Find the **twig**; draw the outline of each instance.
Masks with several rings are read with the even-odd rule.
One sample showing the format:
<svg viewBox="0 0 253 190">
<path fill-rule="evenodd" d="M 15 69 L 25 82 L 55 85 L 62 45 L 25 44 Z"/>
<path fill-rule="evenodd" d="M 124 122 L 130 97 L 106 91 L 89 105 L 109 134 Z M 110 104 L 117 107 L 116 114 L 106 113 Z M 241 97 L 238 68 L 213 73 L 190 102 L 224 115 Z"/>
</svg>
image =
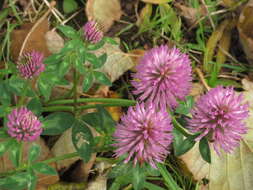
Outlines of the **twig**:
<svg viewBox="0 0 253 190">
<path fill-rule="evenodd" d="M 208 91 L 211 89 L 206 82 L 204 76 L 202 72 L 199 68 L 195 68 L 195 70 L 200 79 L 200 80 L 204 86 Z"/>
<path fill-rule="evenodd" d="M 19 58 L 20 58 L 23 52 L 25 46 L 30 36 L 33 32 L 38 26 L 48 15 L 51 11 L 52 7 L 53 7 L 57 4 L 55 3 L 57 2 L 53 1 L 50 3 L 50 7 L 48 11 L 35 23 L 27 35 L 21 47 L 19 54 Z"/>
<path fill-rule="evenodd" d="M 45 3 L 49 8 L 52 13 L 60 23 L 62 23 L 62 19 L 58 16 L 59 14 L 58 10 L 51 6 L 51 2 L 50 4 L 47 0 L 43 0 Z"/>
</svg>

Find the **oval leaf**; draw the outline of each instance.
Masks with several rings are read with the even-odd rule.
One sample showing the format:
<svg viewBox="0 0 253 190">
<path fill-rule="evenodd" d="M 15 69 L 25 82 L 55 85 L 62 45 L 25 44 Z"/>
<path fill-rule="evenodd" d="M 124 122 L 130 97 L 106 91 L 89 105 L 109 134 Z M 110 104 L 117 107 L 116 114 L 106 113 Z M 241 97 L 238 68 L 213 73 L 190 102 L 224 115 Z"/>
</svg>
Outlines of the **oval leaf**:
<svg viewBox="0 0 253 190">
<path fill-rule="evenodd" d="M 209 163 L 211 163 L 211 157 L 210 148 L 208 142 L 206 138 L 202 138 L 200 141 L 199 146 L 199 150 L 201 155 L 203 159 Z"/>
<path fill-rule="evenodd" d="M 44 129 L 42 134 L 45 135 L 58 135 L 62 133 L 72 126 L 73 122 L 74 122 L 74 118 L 72 114 L 65 112 L 55 112 L 46 117 L 43 122 Z"/>
</svg>

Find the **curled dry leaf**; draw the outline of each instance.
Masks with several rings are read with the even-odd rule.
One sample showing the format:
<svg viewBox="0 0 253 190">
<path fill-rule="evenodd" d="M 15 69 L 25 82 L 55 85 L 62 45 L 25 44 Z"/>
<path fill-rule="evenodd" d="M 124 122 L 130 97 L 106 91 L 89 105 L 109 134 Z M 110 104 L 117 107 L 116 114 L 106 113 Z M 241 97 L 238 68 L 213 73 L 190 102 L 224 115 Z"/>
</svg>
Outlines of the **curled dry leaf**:
<svg viewBox="0 0 253 190">
<path fill-rule="evenodd" d="M 253 0 L 250 0 L 245 6 L 242 11 L 240 15 L 237 27 L 239 32 L 240 41 L 243 47 L 243 49 L 247 57 L 248 61 L 252 64 L 253 64 Z"/>
<path fill-rule="evenodd" d="M 105 32 L 107 32 L 110 28 L 112 25 L 114 21 L 119 20 L 122 14 L 122 12 L 119 0 L 88 0 L 86 4 L 86 14 L 88 18 L 88 20 L 95 20 L 102 26 L 102 30 Z"/>
<path fill-rule="evenodd" d="M 49 51 L 53 54 L 55 53 L 59 53 L 62 47 L 63 49 L 64 45 L 64 39 L 55 31 L 48 31 L 45 36 L 46 42 L 47 47 Z"/>
<path fill-rule="evenodd" d="M 46 31 L 47 33 L 49 29 L 49 24 L 47 19 L 45 19 L 36 27 L 29 37 L 26 44 L 25 44 L 23 52 L 30 52 L 34 50 L 41 52 L 45 55 L 43 56 L 49 56 L 50 54 L 49 50 L 48 50 L 45 38 Z M 20 29 L 13 30 L 11 34 L 11 42 L 10 51 L 12 58 L 16 61 L 18 58 L 20 50 L 25 39 L 30 30 L 32 29 L 33 25 L 32 23 L 27 23 L 22 25 Z"/>
<path fill-rule="evenodd" d="M 248 101 L 250 105 L 250 117 L 246 120 L 246 124 L 248 127 L 248 133 L 244 137 L 239 147 L 231 154 L 227 154 L 223 153 L 220 157 L 215 153 L 211 147 L 211 153 L 212 163 L 208 164 L 207 162 L 203 161 L 200 155 L 197 144 L 187 153 L 180 157 L 184 162 L 196 180 L 200 180 L 204 178 L 209 179 L 208 190 L 247 190 L 252 189 L 253 185 L 253 127 L 252 125 L 253 121 L 253 103 L 252 99 L 253 89 L 253 84 L 250 84 L 250 82 L 244 80 L 243 84 L 245 89 L 244 95 L 245 101 Z"/>
</svg>

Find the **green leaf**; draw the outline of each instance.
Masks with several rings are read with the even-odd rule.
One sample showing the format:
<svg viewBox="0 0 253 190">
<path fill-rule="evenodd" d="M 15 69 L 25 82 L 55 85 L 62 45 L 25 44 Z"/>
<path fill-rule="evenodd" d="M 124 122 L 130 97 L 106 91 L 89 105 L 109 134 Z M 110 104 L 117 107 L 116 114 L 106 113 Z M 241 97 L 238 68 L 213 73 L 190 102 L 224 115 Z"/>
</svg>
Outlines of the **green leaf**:
<svg viewBox="0 0 253 190">
<path fill-rule="evenodd" d="M 109 43 L 113 45 L 118 45 L 118 42 L 117 42 L 113 39 L 109 37 L 104 37 L 105 42 Z"/>
<path fill-rule="evenodd" d="M 86 74 L 87 73 L 87 69 L 86 68 L 83 61 L 82 60 L 81 58 L 80 60 L 81 57 L 77 58 L 76 58 L 74 66 L 75 66 L 76 70 L 82 74 Z"/>
<path fill-rule="evenodd" d="M 67 37 L 72 39 L 79 38 L 79 35 L 78 35 L 76 30 L 69 26 L 65 25 L 61 25 L 56 28 L 58 29 Z M 68 42 L 71 43 L 71 42 L 72 41 Z M 74 49 L 74 46 L 73 47 Z"/>
<path fill-rule="evenodd" d="M 1 94 L 0 99 L 1 103 L 5 105 L 10 105 L 11 101 L 11 93 L 9 89 L 8 80 L 4 81 L 6 82 L 1 82 L 0 85 L 0 90 Z"/>
<path fill-rule="evenodd" d="M 103 48 L 103 46 L 105 43 L 106 42 L 102 39 L 101 41 L 95 44 L 90 44 L 87 46 L 87 50 L 92 51 L 94 51 L 100 49 L 102 46 Z"/>
<path fill-rule="evenodd" d="M 57 175 L 57 171 L 55 169 L 48 165 L 42 162 L 39 162 L 37 163 L 33 165 L 32 164 L 32 169 L 37 172 L 40 173 L 47 175 Z"/>
<path fill-rule="evenodd" d="M 35 173 L 35 171 L 34 173 L 31 169 L 29 172 L 30 179 L 29 177 L 28 185 L 26 186 L 28 186 L 28 190 L 35 190 L 36 189 L 37 179 L 38 178 Z"/>
<path fill-rule="evenodd" d="M 39 98 L 35 97 L 36 98 L 31 99 L 28 104 L 27 107 L 28 109 L 32 111 L 35 115 L 40 116 L 40 115 L 42 111 L 42 105 Z"/>
<path fill-rule="evenodd" d="M 9 84 L 9 88 L 11 92 L 17 95 L 22 96 L 24 93 L 24 88 L 26 85 L 24 80 L 16 76 L 13 76 L 8 80 Z"/>
<path fill-rule="evenodd" d="M 105 53 L 101 55 L 98 59 L 99 61 L 97 63 L 93 64 L 93 68 L 96 69 L 101 68 L 105 63 L 107 59 L 107 54 Z"/>
<path fill-rule="evenodd" d="M 119 163 L 121 164 L 118 164 L 114 167 L 112 169 L 108 175 L 108 178 L 115 178 L 119 176 L 128 175 L 131 171 L 133 167 L 132 166 L 130 163 L 125 163 L 127 164 L 123 163 L 125 164 Z"/>
<path fill-rule="evenodd" d="M 199 143 L 199 150 L 202 157 L 206 162 L 211 163 L 211 157 L 210 148 L 207 140 L 205 137 L 201 139 Z"/>
<path fill-rule="evenodd" d="M 72 141 L 74 145 L 75 148 L 79 154 L 82 159 L 86 162 L 88 162 L 90 159 L 91 155 L 93 151 L 94 143 L 94 139 L 91 132 L 89 128 L 85 122 L 77 120 L 76 120 L 73 125 L 72 128 Z"/>
<path fill-rule="evenodd" d="M 176 181 L 175 181 L 167 170 L 167 169 L 162 163 L 158 163 L 157 166 L 165 182 L 165 186 L 166 185 L 168 189 L 173 190 L 181 190 L 181 188 L 177 185 Z"/>
<path fill-rule="evenodd" d="M 100 133 L 104 132 L 106 134 L 111 135 L 114 131 L 116 122 L 115 124 L 115 122 L 108 111 L 104 108 L 103 107 L 98 105 L 97 108 L 98 112 L 96 112 L 88 113 L 82 116 L 81 118 L 84 122 L 88 124 L 94 128 Z"/>
<path fill-rule="evenodd" d="M 86 74 L 83 82 L 83 91 L 86 92 L 90 89 L 93 83 L 94 79 L 93 73 L 92 72 L 88 72 L 90 73 L 87 73 L 87 76 Z"/>
<path fill-rule="evenodd" d="M 193 136 L 190 136 L 188 137 L 181 142 L 176 148 L 174 151 L 175 151 L 175 155 L 178 156 L 180 156 L 188 151 L 195 145 L 196 141 L 195 141 Z"/>
<path fill-rule="evenodd" d="M 45 118 L 42 123 L 43 123 L 43 127 L 44 129 L 42 134 L 45 135 L 58 135 L 62 133 L 71 127 L 75 120 L 73 115 L 69 113 L 65 112 L 56 112 L 51 114 L 46 117 Z"/>
<path fill-rule="evenodd" d="M 43 63 L 47 65 L 54 64 L 58 64 L 61 60 L 63 56 L 63 54 L 57 53 L 58 54 L 54 54 L 49 56 L 45 58 L 43 62 L 45 62 Z"/>
<path fill-rule="evenodd" d="M 49 98 L 51 94 L 51 92 L 53 85 L 53 84 L 49 82 L 51 81 L 47 79 L 50 79 L 49 75 L 48 78 L 45 73 L 45 76 L 43 75 L 40 76 L 38 82 L 37 82 L 40 93 L 44 96 L 46 101 L 50 99 Z"/>
<path fill-rule="evenodd" d="M 177 113 L 187 115 L 190 111 L 194 104 L 194 100 L 192 96 L 187 96 L 186 99 L 186 101 L 184 101 L 180 102 L 180 103 L 176 110 L 174 111 Z"/>
<path fill-rule="evenodd" d="M 96 80 L 100 83 L 104 85 L 111 86 L 112 84 L 110 80 L 104 73 L 96 71 L 94 71 L 94 75 Z"/>
<path fill-rule="evenodd" d="M 34 144 L 29 148 L 28 157 L 28 161 L 31 163 L 36 160 L 37 160 L 39 156 L 41 151 L 41 147 L 39 145 L 35 144 Z"/>
<path fill-rule="evenodd" d="M 0 143 L 0 156 L 2 156 L 15 142 L 15 140 L 13 139 L 10 139 L 6 140 Z"/>
<path fill-rule="evenodd" d="M 132 182 L 134 189 L 135 190 L 141 190 L 143 188 L 145 180 L 145 173 L 143 169 L 144 168 L 141 168 L 138 164 L 133 168 L 132 172 L 133 172 L 132 178 Z"/>
<path fill-rule="evenodd" d="M 7 129 L 1 128 L 0 129 L 0 137 L 1 139 L 8 138 L 10 137 L 6 130 Z"/>
<path fill-rule="evenodd" d="M 26 172 L 21 172 L 23 173 L 17 173 L 11 176 L 10 176 L 4 178 L 0 178 L 0 189 L 3 190 L 23 190 L 27 187 L 29 179 L 30 179 L 30 175 Z"/>
<path fill-rule="evenodd" d="M 76 0 L 64 0 L 63 3 L 63 11 L 66 13 L 70 13 L 75 11 L 76 9 L 77 11 L 78 5 L 75 1 Z"/>
<path fill-rule="evenodd" d="M 21 148 L 23 148 L 19 145 L 21 144 L 16 142 L 11 146 L 11 149 L 9 151 L 9 157 L 15 167 L 19 167 L 20 165 L 19 160 L 21 152 Z"/>
<path fill-rule="evenodd" d="M 99 60 L 96 56 L 97 55 L 95 55 L 91 53 L 86 53 L 86 60 L 90 63 L 95 66 L 96 65 L 98 65 L 100 61 Z"/>
<path fill-rule="evenodd" d="M 65 74 L 69 71 L 71 64 L 67 61 L 66 60 L 62 61 L 59 65 L 58 63 L 57 69 L 59 77 L 61 77 L 65 76 Z"/>
</svg>

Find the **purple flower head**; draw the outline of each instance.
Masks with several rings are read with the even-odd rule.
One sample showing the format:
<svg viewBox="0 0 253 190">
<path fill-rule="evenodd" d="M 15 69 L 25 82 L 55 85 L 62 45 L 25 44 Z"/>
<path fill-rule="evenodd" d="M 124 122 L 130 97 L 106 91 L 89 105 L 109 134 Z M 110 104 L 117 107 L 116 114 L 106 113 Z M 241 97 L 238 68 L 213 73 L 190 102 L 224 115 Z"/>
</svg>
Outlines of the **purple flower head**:
<svg viewBox="0 0 253 190">
<path fill-rule="evenodd" d="M 36 140 L 38 136 L 42 133 L 41 123 L 38 119 L 31 111 L 24 107 L 20 107 L 22 108 L 17 108 L 13 109 L 11 113 L 8 116 L 8 120 L 7 125 L 8 129 L 8 133 L 10 136 L 15 138 L 20 141 L 32 141 Z"/>
<path fill-rule="evenodd" d="M 199 98 L 196 104 L 195 108 L 192 109 L 192 119 L 189 120 L 189 129 L 194 133 L 201 132 L 200 136 L 195 139 L 199 140 L 206 135 L 210 142 L 213 142 L 213 146 L 217 154 L 220 155 L 220 149 L 223 149 L 225 152 L 230 153 L 234 150 L 235 147 L 239 146 L 240 141 L 242 138 L 242 134 L 246 134 L 247 129 L 243 121 L 245 119 L 248 117 L 248 103 L 243 103 L 243 99 L 242 95 L 237 95 L 232 87 L 228 87 L 224 88 L 221 86 L 212 89 L 206 94 Z"/>
<path fill-rule="evenodd" d="M 186 54 L 182 53 L 176 48 L 169 49 L 167 45 L 162 45 L 162 46 L 154 48 L 147 52 L 144 56 L 140 62 L 136 67 L 137 71 L 133 76 L 135 80 L 131 84 L 137 89 L 132 92 L 135 94 L 140 94 L 139 100 L 144 101 L 145 99 L 148 103 L 154 103 L 156 108 L 174 108 L 178 105 L 177 100 L 183 100 L 188 93 L 191 87 L 191 79 L 192 81 L 191 72 L 191 64 L 190 60 Z"/>
<path fill-rule="evenodd" d="M 83 28 L 84 32 L 85 39 L 91 43 L 93 43 L 94 44 L 99 42 L 103 37 L 103 33 L 99 28 L 98 23 L 94 21 L 88 21 L 84 26 Z"/>
<path fill-rule="evenodd" d="M 150 163 L 152 167 L 156 168 L 155 162 L 160 162 L 164 161 L 166 157 L 169 152 L 168 147 L 171 143 L 173 138 L 171 133 L 172 129 L 171 119 L 166 111 L 162 110 L 158 112 L 155 109 L 153 105 L 146 105 L 146 107 L 144 103 L 137 104 L 135 107 L 129 107 L 127 114 L 122 116 L 121 121 L 117 126 L 114 134 L 114 138 L 116 139 L 117 143 L 112 146 L 118 147 L 115 151 L 117 157 L 128 153 L 128 157 L 124 161 L 126 164 L 132 157 L 135 164 L 138 162 L 141 164 L 144 162 Z"/>
<path fill-rule="evenodd" d="M 33 52 L 23 54 L 23 55 L 18 62 L 17 67 L 21 76 L 22 77 L 26 79 L 30 79 L 34 77 L 34 76 L 38 76 L 39 74 L 45 70 L 45 66 L 43 63 L 44 56 L 42 53 L 34 51 L 31 51 Z"/>
</svg>

